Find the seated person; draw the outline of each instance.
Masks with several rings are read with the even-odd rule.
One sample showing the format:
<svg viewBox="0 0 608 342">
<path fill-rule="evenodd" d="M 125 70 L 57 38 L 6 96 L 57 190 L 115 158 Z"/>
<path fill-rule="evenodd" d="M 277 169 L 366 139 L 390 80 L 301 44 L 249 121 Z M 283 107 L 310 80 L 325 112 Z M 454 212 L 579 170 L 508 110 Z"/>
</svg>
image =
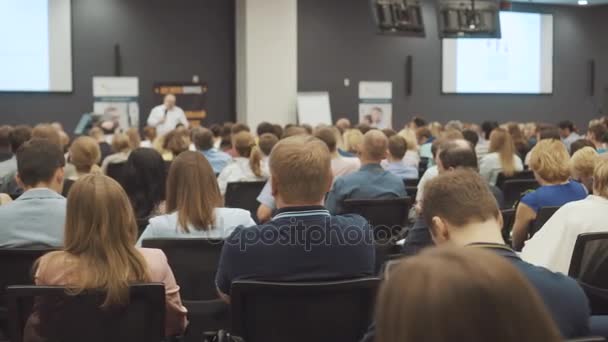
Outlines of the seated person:
<svg viewBox="0 0 608 342">
<path fill-rule="evenodd" d="M 588 147 L 584 147 L 584 148 L 577 150 L 570 159 L 569 165 L 571 177 L 571 179 L 583 184 L 589 194 L 593 194 L 593 175 L 596 164 L 600 159 L 598 154 L 594 148 Z"/>
<path fill-rule="evenodd" d="M 360 162 L 358 158 L 354 158 L 344 157 L 339 154 L 337 150 L 337 146 L 336 133 L 333 128 L 325 127 L 319 129 L 315 132 L 314 136 L 324 142 L 327 146 L 332 156 L 331 164 L 332 172 L 334 179 L 346 175 L 356 172 L 360 167 Z"/>
<path fill-rule="evenodd" d="M 230 155 L 214 147 L 214 135 L 210 130 L 201 127 L 193 128 L 192 135 L 192 139 L 196 148 L 208 161 L 211 165 L 215 174 L 219 174 L 228 164 L 233 159 Z"/>
<path fill-rule="evenodd" d="M 237 226 L 251 226 L 255 225 L 250 213 L 244 209 L 223 208 L 223 202 L 215 176 L 208 161 L 198 152 L 187 151 L 182 153 L 172 162 L 167 182 L 166 197 L 166 210 L 168 214 L 155 217 L 151 219 L 149 224 L 138 241 L 138 247 L 144 239 L 164 238 L 205 238 L 222 239 L 228 237 Z"/>
<path fill-rule="evenodd" d="M 590 126 L 587 133 L 587 139 L 593 143 L 598 153 L 601 154 L 606 153 L 607 151 L 606 143 L 604 142 L 604 138 L 608 132 L 608 128 L 602 123 L 597 123 Z"/>
<path fill-rule="evenodd" d="M 572 156 L 579 150 L 585 147 L 590 147 L 594 149 L 595 151 L 595 145 L 590 141 L 586 139 L 579 139 L 571 144 L 570 153 L 571 157 Z"/>
<path fill-rule="evenodd" d="M 101 151 L 97 142 L 93 138 L 85 136 L 81 136 L 74 141 L 70 147 L 69 152 L 69 159 L 71 163 L 75 168 L 75 173 L 68 179 L 75 181 L 85 175 L 92 173 L 102 173 L 101 169 L 98 165 L 101 159 Z"/>
<path fill-rule="evenodd" d="M 403 179 L 418 179 L 418 168 L 416 167 L 409 166 L 403 161 L 407 148 L 407 142 L 401 135 L 395 135 L 389 138 L 388 150 L 389 152 L 387 160 L 384 160 L 381 165 L 386 170 Z"/>
<path fill-rule="evenodd" d="M 297 136 L 281 140 L 271 152 L 270 163 L 272 186 L 272 193 L 279 209 L 277 215 L 267 224 L 247 228 L 241 227 L 237 228 L 224 244 L 216 277 L 216 285 L 222 298 L 228 302 L 232 282 L 240 280 L 293 281 L 350 279 L 358 277 L 370 276 L 374 273 L 375 251 L 373 244 L 373 233 L 367 221 L 359 215 L 332 216 L 322 205 L 324 195 L 332 185 L 331 156 L 325 144 L 313 137 Z M 341 237 L 351 237 L 348 243 L 340 243 Z M 359 237 L 354 242 L 352 236 Z M 285 241 L 295 241 L 288 245 Z"/>
<path fill-rule="evenodd" d="M 111 164 L 123 163 L 127 161 L 130 153 L 133 149 L 138 147 L 138 145 L 132 145 L 129 136 L 126 134 L 121 133 L 119 134 L 114 134 L 112 140 L 112 150 L 114 153 L 108 156 L 103 160 L 102 164 L 101 169 L 104 174 L 107 174 L 108 165 Z"/>
<path fill-rule="evenodd" d="M 0 162 L 0 178 L 10 177 L 12 178 L 17 171 L 16 153 L 21 146 L 27 141 L 31 139 L 31 133 L 32 129 L 28 126 L 17 126 L 10 131 L 8 138 L 10 147 L 12 152 L 12 156 L 7 160 Z M 3 184 L 7 182 L 4 180 Z"/>
<path fill-rule="evenodd" d="M 606 221 L 606 214 L 608 210 L 608 160 L 599 160 L 595 169 L 593 176 L 594 195 L 590 195 L 584 200 L 567 203 L 557 211 L 531 239 L 527 241 L 522 251 L 522 258 L 527 261 L 536 265 L 543 266 L 553 271 L 568 274 L 570 263 L 577 238 L 580 234 L 600 232 L 607 232 Z"/>
<path fill-rule="evenodd" d="M 375 342 L 431 341 L 436 342 L 471 341 L 562 341 L 560 333 L 537 292 L 526 279 L 508 260 L 482 248 L 439 248 L 396 263 L 389 270 L 379 292 L 376 311 L 377 332 Z"/>
<path fill-rule="evenodd" d="M 265 133 L 258 136 L 258 145 L 263 156 L 262 158 L 263 168 L 267 170 L 269 162 L 269 157 L 274 146 L 278 143 L 279 139 L 274 133 Z"/>
<path fill-rule="evenodd" d="M 326 200 L 326 206 L 330 213 L 337 215 L 344 213 L 343 202 L 348 199 L 376 199 L 399 198 L 407 197 L 404 183 L 402 179 L 383 169 L 380 163 L 386 158 L 388 146 L 388 140 L 384 134 L 378 130 L 371 130 L 365 134 L 363 142 L 361 146 L 360 158 L 362 167 L 356 172 L 336 179 L 332 189 L 328 194 Z"/>
<path fill-rule="evenodd" d="M 19 198 L 11 203 L 0 206 L 0 221 L 2 225 L 0 232 L 0 248 L 33 247 L 60 247 L 63 243 L 66 201 L 60 194 L 63 188 L 65 159 L 60 147 L 44 139 L 34 139 L 24 143 L 17 152 L 17 182 L 25 191 Z"/>
<path fill-rule="evenodd" d="M 434 165 L 433 157 L 431 149 L 432 148 L 432 144 L 435 139 L 432 134 L 429 128 L 425 127 L 421 127 L 416 130 L 416 134 L 417 140 L 419 147 L 419 154 L 421 158 L 428 158 L 428 166 L 430 167 Z"/>
<path fill-rule="evenodd" d="M 4 126 L 0 126 L 0 163 L 1 163 L 10 159 L 14 156 L 11 149 L 10 135 L 13 129 L 12 127 L 7 125 L 2 125 Z M 0 173 L 0 177 L 2 176 Z"/>
<path fill-rule="evenodd" d="M 128 195 L 136 217 L 138 221 L 146 220 L 153 216 L 164 214 L 165 212 L 164 208 L 166 180 L 166 164 L 159 152 L 153 149 L 147 148 L 138 148 L 131 153 L 126 165 L 127 172 L 122 181 L 122 185 Z"/>
<path fill-rule="evenodd" d="M 497 128 L 491 133 L 490 138 L 489 153 L 482 158 L 479 164 L 480 169 L 480 173 L 491 185 L 495 185 L 499 174 L 502 173 L 507 177 L 511 177 L 517 172 L 523 171 L 523 164 L 521 158 L 516 154 L 515 145 L 511 136 L 507 130 L 501 128 Z"/>
<path fill-rule="evenodd" d="M 92 289 L 103 289 L 106 293 L 104 305 L 112 307 L 128 304 L 128 285 L 138 283 L 161 283 L 165 284 L 166 300 L 166 321 L 165 334 L 169 336 L 184 333 L 187 323 L 187 310 L 182 304 L 179 293 L 179 288 L 164 253 L 157 249 L 134 248 L 137 235 L 137 226 L 129 200 L 119 184 L 110 178 L 99 174 L 92 174 L 83 177 L 75 183 L 68 197 L 65 231 L 64 250 L 47 254 L 39 260 L 35 276 L 36 284 L 44 286 L 66 286 L 77 290 Z M 44 336 L 44 316 L 33 313 L 38 319 L 30 319 L 30 323 L 26 329 L 26 341 L 28 333 Z"/>
<path fill-rule="evenodd" d="M 438 173 L 441 174 L 459 169 L 468 169 L 478 173 L 478 160 L 472 146 L 465 140 L 450 140 L 439 143 L 437 151 L 437 165 Z M 427 225 L 422 216 L 419 216 L 410 230 L 407 238 L 404 243 L 402 253 L 408 255 L 413 255 L 425 248 L 434 245 Z M 488 185 L 500 208 L 504 203 L 504 197 L 501 190 L 494 186 Z M 422 211 L 422 199 L 420 205 Z"/>
<path fill-rule="evenodd" d="M 577 182 L 569 180 L 570 176 L 570 171 L 568 167 L 569 155 L 565 146 L 560 140 L 547 139 L 539 141 L 531 152 L 530 167 L 534 173 L 536 179 L 541 186 L 536 190 L 524 195 L 517 207 L 512 234 L 513 247 L 520 251 L 528 237 L 529 228 L 535 219 L 539 210 L 544 207 L 561 206 L 569 202 L 583 199 L 588 195 L 584 186 Z"/>
<path fill-rule="evenodd" d="M 232 162 L 227 165 L 218 176 L 217 180 L 220 187 L 221 194 L 225 195 L 228 183 L 234 182 L 265 181 L 268 177 L 268 170 L 264 169 L 262 161 L 263 156 L 259 148 L 256 144 L 253 135 L 246 131 L 242 131 L 233 136 L 233 144 L 236 155 Z"/>
</svg>

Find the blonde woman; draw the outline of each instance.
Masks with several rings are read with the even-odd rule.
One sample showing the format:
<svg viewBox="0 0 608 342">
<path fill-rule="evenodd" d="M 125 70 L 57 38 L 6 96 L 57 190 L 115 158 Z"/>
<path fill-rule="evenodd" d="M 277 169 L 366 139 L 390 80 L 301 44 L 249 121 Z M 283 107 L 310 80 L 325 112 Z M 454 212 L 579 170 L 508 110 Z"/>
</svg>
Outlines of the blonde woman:
<svg viewBox="0 0 608 342">
<path fill-rule="evenodd" d="M 110 308 L 128 305 L 130 284 L 158 282 L 165 284 L 166 298 L 166 335 L 170 336 L 183 333 L 187 323 L 187 310 L 182 304 L 179 293 L 179 289 L 163 251 L 152 249 L 134 248 L 137 237 L 137 225 L 128 197 L 117 182 L 106 176 L 97 174 L 84 176 L 74 184 L 68 196 L 64 244 L 63 250 L 47 254 L 38 261 L 35 279 L 37 285 L 50 286 L 64 286 L 73 289 L 76 294 L 88 289 L 103 289 L 106 294 L 103 307 Z M 25 340 L 28 341 L 28 335 L 44 336 L 44 316 L 40 315 L 37 319 L 31 319 L 27 326 Z"/>
<path fill-rule="evenodd" d="M 529 226 L 535 220 L 539 210 L 544 207 L 550 207 L 561 206 L 567 203 L 584 199 L 587 195 L 587 191 L 580 183 L 570 180 L 570 171 L 568 166 L 569 154 L 564 144 L 558 140 L 546 139 L 540 141 L 531 152 L 530 167 L 541 186 L 536 190 L 523 196 L 517 208 L 512 235 L 513 247 L 520 251 L 528 237 Z"/>
<path fill-rule="evenodd" d="M 397 134 L 404 138 L 407 144 L 407 150 L 403 159 L 403 163 L 408 166 L 410 166 L 418 168 L 420 161 L 419 148 L 417 139 L 416 132 L 410 129 L 406 128 Z"/>
<path fill-rule="evenodd" d="M 217 180 L 220 188 L 221 194 L 225 195 L 227 184 L 233 182 L 256 181 L 262 181 L 268 179 L 269 175 L 268 169 L 263 167 L 263 156 L 261 151 L 256 144 L 254 136 L 248 132 L 244 131 L 237 134 L 233 137 L 233 146 L 237 155 L 230 164 L 225 167 L 219 175 Z"/>
<path fill-rule="evenodd" d="M 85 175 L 92 173 L 102 173 L 101 169 L 98 165 L 101 158 L 101 151 L 98 142 L 93 138 L 86 136 L 82 136 L 75 140 L 70 147 L 69 152 L 69 157 L 71 164 L 76 168 L 76 174 L 67 179 L 74 180 L 74 181 Z"/>
<path fill-rule="evenodd" d="M 573 154 L 570 160 L 569 164 L 571 179 L 579 182 L 584 185 L 589 194 L 593 193 L 593 175 L 597 162 L 600 160 L 599 155 L 593 147 L 584 147 Z"/>
<path fill-rule="evenodd" d="M 363 134 L 360 130 L 356 129 L 347 130 L 343 135 L 344 151 L 348 153 L 347 157 L 357 157 L 360 150 L 361 145 L 363 141 Z"/>
<path fill-rule="evenodd" d="M 516 153 L 515 146 L 511 136 L 508 131 L 502 128 L 497 128 L 492 131 L 490 138 L 489 153 L 482 158 L 480 162 L 480 173 L 491 185 L 495 185 L 498 176 L 501 172 L 507 176 L 512 176 L 517 172 L 523 171 L 523 165 L 522 161 Z"/>
<path fill-rule="evenodd" d="M 105 158 L 102 163 L 101 169 L 104 174 L 107 174 L 108 164 L 114 164 L 123 163 L 127 161 L 133 147 L 129 138 L 126 134 L 118 133 L 113 136 L 112 141 L 112 149 L 114 153 Z"/>
</svg>

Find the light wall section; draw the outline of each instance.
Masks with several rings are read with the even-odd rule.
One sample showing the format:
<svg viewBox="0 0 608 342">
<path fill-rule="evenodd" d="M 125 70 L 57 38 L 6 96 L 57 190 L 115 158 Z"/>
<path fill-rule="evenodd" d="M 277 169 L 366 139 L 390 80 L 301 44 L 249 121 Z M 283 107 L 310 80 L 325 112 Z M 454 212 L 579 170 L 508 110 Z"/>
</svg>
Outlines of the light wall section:
<svg viewBox="0 0 608 342">
<path fill-rule="evenodd" d="M 296 123 L 297 75 L 298 68 L 297 49 L 298 44 L 297 19 L 297 0 L 237 0 L 236 7 L 237 115 L 238 122 L 246 122 L 253 130 L 260 123 L 264 121 L 281 124 Z"/>
</svg>

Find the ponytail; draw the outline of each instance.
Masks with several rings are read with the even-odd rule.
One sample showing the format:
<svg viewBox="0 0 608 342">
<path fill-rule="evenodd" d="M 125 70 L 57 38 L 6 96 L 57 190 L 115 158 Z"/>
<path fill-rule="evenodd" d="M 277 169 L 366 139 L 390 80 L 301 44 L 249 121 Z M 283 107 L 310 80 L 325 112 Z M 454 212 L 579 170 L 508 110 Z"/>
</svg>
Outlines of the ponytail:
<svg viewBox="0 0 608 342">
<path fill-rule="evenodd" d="M 249 164 L 251 169 L 256 176 L 259 177 L 263 177 L 262 169 L 261 164 L 263 156 L 261 151 L 259 147 L 255 144 L 251 149 L 249 160 Z"/>
</svg>

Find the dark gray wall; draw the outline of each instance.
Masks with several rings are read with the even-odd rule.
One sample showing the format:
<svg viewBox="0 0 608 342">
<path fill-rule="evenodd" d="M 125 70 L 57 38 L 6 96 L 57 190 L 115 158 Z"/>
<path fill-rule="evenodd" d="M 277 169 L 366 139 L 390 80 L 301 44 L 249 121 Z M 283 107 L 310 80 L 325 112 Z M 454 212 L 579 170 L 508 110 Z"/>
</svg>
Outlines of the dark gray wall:
<svg viewBox="0 0 608 342">
<path fill-rule="evenodd" d="M 589 74 L 587 70 L 589 60 L 595 58 L 597 62 L 598 87 L 608 86 L 608 76 L 605 65 L 608 61 L 608 46 L 604 35 L 606 31 L 608 11 L 605 7 L 581 8 L 575 7 L 514 5 L 514 9 L 554 13 L 554 94 L 550 96 L 480 95 L 441 95 L 441 44 L 438 38 L 436 15 L 434 2 L 424 0 L 424 19 L 426 26 L 426 38 L 389 37 L 378 35 L 372 20 L 368 0 L 299 0 L 299 91 L 330 91 L 334 117 L 345 115 L 356 121 L 358 109 L 358 81 L 388 80 L 394 82 L 394 127 L 401 127 L 412 115 L 419 114 L 431 120 L 444 121 L 454 119 L 477 122 L 489 119 L 501 121 L 513 120 L 555 122 L 567 118 L 573 119 L 582 127 L 589 119 L 598 115 L 599 107 L 603 100 L 600 95 L 593 98 L 588 95 Z M 412 54 L 414 69 L 413 83 L 414 89 L 410 97 L 405 96 L 405 59 Z M 343 83 L 345 78 L 351 79 L 351 87 L 345 87 Z"/>
<path fill-rule="evenodd" d="M 33 124 L 43 121 L 61 121 L 70 131 L 74 128 L 81 114 L 92 110 L 92 76 L 112 76 L 114 71 L 113 62 L 113 44 L 120 44 L 123 58 L 123 75 L 140 77 L 140 102 L 141 120 L 145 120 L 151 107 L 155 105 L 152 90 L 154 81 L 190 81 L 195 74 L 200 76 L 201 81 L 208 81 L 210 89 L 208 98 L 209 122 L 221 122 L 235 118 L 235 72 L 234 51 L 235 41 L 234 0 L 72 0 L 73 60 L 74 93 L 70 94 L 34 94 L 6 93 L 0 94 L 0 123 L 17 124 L 22 123 Z"/>
</svg>

